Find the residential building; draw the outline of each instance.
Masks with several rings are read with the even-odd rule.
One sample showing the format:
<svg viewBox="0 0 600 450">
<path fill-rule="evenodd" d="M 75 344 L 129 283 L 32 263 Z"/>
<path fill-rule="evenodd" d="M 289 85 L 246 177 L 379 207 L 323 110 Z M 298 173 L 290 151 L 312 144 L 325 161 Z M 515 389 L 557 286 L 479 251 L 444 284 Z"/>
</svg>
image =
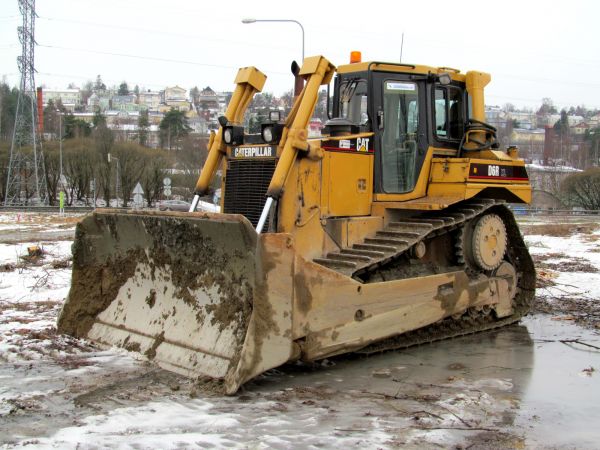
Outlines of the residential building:
<svg viewBox="0 0 600 450">
<path fill-rule="evenodd" d="M 119 123 L 108 126 L 113 132 L 116 140 L 124 142 L 139 142 L 139 127 L 137 123 L 124 123 L 118 124 Z M 160 131 L 158 125 L 150 125 L 147 132 L 146 146 L 152 148 L 159 148 L 160 140 Z"/>
<path fill-rule="evenodd" d="M 93 121 L 94 113 L 92 112 L 76 112 L 73 114 L 74 118 L 78 119 L 83 120 L 91 124 Z"/>
<path fill-rule="evenodd" d="M 587 132 L 586 131 L 590 130 L 590 125 L 583 121 L 576 124 L 571 127 L 571 132 L 576 135 L 583 135 Z"/>
<path fill-rule="evenodd" d="M 190 107 L 190 103 L 187 97 L 187 90 L 178 86 L 168 87 L 163 91 L 163 99 L 162 104 L 159 108 L 160 112 L 165 112 L 173 108 L 177 109 L 181 111 L 189 111 Z"/>
<path fill-rule="evenodd" d="M 95 92 L 89 97 L 87 104 L 87 112 L 94 112 L 98 110 L 103 111 L 110 109 L 110 97 L 104 93 L 100 94 Z"/>
<path fill-rule="evenodd" d="M 516 145 L 519 149 L 521 157 L 527 161 L 540 160 L 543 158 L 544 151 L 545 133 L 545 129 L 532 129 L 514 128 L 511 133 L 509 145 Z"/>
<path fill-rule="evenodd" d="M 140 92 L 138 98 L 138 102 L 140 106 L 140 109 L 146 109 L 152 112 L 158 112 L 161 101 L 161 93 L 158 91 L 152 91 L 148 90 L 144 92 Z"/>
<path fill-rule="evenodd" d="M 207 87 L 203 89 L 200 93 L 198 103 L 200 108 L 204 110 L 218 110 L 219 106 L 219 96 L 211 88 L 207 86 Z"/>
<path fill-rule="evenodd" d="M 568 123 L 570 127 L 574 126 L 574 125 L 583 121 L 585 120 L 582 116 L 572 115 L 567 115 Z M 561 116 L 560 114 L 554 114 L 550 116 L 550 119 L 548 125 L 553 126 L 560 120 Z"/>
<path fill-rule="evenodd" d="M 486 106 L 485 109 L 486 122 L 491 125 L 497 128 L 504 128 L 507 120 L 507 116 L 503 109 L 497 106 Z"/>
<path fill-rule="evenodd" d="M 219 106 L 219 115 L 223 115 L 231 98 L 233 92 L 229 91 L 224 91 L 226 92 L 221 92 L 217 93 L 218 100 Z"/>
<path fill-rule="evenodd" d="M 600 125 L 600 113 L 597 114 L 589 118 L 587 122 L 593 128 L 599 127 Z"/>
<path fill-rule="evenodd" d="M 63 106 L 70 112 L 74 112 L 76 106 L 81 105 L 81 95 L 79 89 L 64 89 L 62 90 L 43 90 L 43 103 L 45 108 L 51 99 L 55 105 L 59 99 Z"/>
<path fill-rule="evenodd" d="M 129 94 L 127 95 L 116 95 L 112 97 L 111 102 L 111 109 L 119 111 L 139 111 L 139 106 L 137 103 L 137 98 L 135 94 Z"/>
<path fill-rule="evenodd" d="M 208 129 L 216 127 L 218 122 L 218 118 L 222 113 L 219 95 L 209 87 L 206 87 L 200 92 L 197 107 L 198 115 L 203 119 L 204 123 L 205 133 L 208 133 Z"/>
<path fill-rule="evenodd" d="M 198 114 L 192 110 L 186 115 L 188 119 L 188 125 L 192 128 L 191 132 L 204 135 L 209 134 L 208 123 L 203 116 Z"/>
</svg>

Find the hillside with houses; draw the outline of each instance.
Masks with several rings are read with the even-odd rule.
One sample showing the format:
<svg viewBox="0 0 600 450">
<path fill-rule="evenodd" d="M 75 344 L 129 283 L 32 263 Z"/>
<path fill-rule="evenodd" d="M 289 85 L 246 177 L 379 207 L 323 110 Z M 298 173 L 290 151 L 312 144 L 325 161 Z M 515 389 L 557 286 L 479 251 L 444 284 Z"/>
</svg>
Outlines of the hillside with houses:
<svg viewBox="0 0 600 450">
<path fill-rule="evenodd" d="M 42 105 L 40 120 L 47 151 L 51 153 L 61 135 L 65 138 L 92 138 L 86 145 L 95 145 L 109 136 L 98 132 L 99 121 L 110 134 L 110 145 L 122 150 L 124 145 L 133 145 L 150 150 L 165 151 L 173 155 L 165 159 L 172 165 L 163 169 L 187 174 L 183 185 L 192 184 L 205 157 L 205 146 L 211 131 L 219 129 L 218 117 L 224 114 L 232 93 L 228 91 L 215 91 L 210 86 L 186 88 L 176 84 L 153 90 L 136 84 L 132 89 L 125 80 L 118 86 L 107 87 L 99 74 L 94 83 L 89 81 L 80 87 L 72 83 L 65 89 L 40 88 L 37 93 Z M 518 108 L 511 104 L 486 106 L 486 121 L 497 129 L 501 147 L 516 146 L 525 161 L 534 191 L 534 207 L 562 209 L 571 206 L 562 189 L 563 182 L 567 177 L 600 166 L 600 111 L 579 106 L 558 110 L 550 98 L 544 98 L 538 108 Z M 248 109 L 244 124 L 249 133 L 260 132 L 260 123 L 268 117 L 269 111 L 280 110 L 283 118 L 290 109 L 293 101 L 292 90 L 278 96 L 268 92 L 256 94 Z M 4 115 L 0 113 L 0 141 L 10 141 L 11 113 L 17 89 L 10 89 L 5 83 L 1 86 Z M 309 136 L 318 137 L 327 117 L 327 93 L 324 89 L 319 96 L 314 116 L 309 125 Z M 107 175 L 105 184 L 109 186 L 112 175 Z M 79 189 L 83 193 L 72 197 L 85 197 L 85 189 Z M 123 187 L 119 185 L 114 188 L 119 191 Z"/>
<path fill-rule="evenodd" d="M 525 159 L 534 192 L 534 203 L 540 207 L 563 208 L 567 206 L 561 196 L 561 184 L 568 176 L 598 167 L 600 155 L 600 111 L 586 108 L 582 106 L 566 108 L 559 111 L 553 104 L 551 99 L 545 98 L 538 109 L 518 109 L 510 104 L 486 107 L 486 117 L 488 122 L 497 128 L 501 145 L 505 147 L 513 145 L 518 147 L 521 157 Z"/>
<path fill-rule="evenodd" d="M 224 114 L 232 93 L 228 91 L 217 92 L 207 86 L 202 89 L 195 87 L 187 89 L 178 85 L 168 86 L 160 90 L 151 90 L 136 86 L 130 90 L 126 82 L 108 89 L 99 76 L 94 84 L 90 82 L 83 89 L 71 84 L 69 89 L 41 89 L 44 112 L 44 121 L 45 127 L 44 131 L 46 139 L 54 139 L 56 134 L 54 112 L 58 110 L 75 118 L 92 124 L 94 115 L 100 113 L 106 117 L 108 127 L 114 132 L 120 141 L 137 141 L 139 137 L 140 117 L 147 113 L 148 123 L 146 147 L 155 148 L 161 147 L 160 124 L 166 114 L 173 109 L 184 114 L 190 133 L 207 137 L 211 130 L 218 129 L 218 117 Z M 278 98 L 267 93 L 257 95 L 250 107 L 246 125 L 251 127 L 253 122 L 257 122 L 264 109 L 278 109 L 284 111 L 291 107 L 292 97 L 290 92 Z"/>
</svg>

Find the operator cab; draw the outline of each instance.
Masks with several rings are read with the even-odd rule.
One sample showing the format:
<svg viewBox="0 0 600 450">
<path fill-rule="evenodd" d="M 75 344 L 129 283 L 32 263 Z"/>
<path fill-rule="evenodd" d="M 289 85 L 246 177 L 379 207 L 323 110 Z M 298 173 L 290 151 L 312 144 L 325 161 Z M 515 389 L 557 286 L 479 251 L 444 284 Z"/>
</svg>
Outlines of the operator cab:
<svg viewBox="0 0 600 450">
<path fill-rule="evenodd" d="M 382 63 L 361 63 L 340 67 L 335 79 L 332 112 L 332 119 L 327 122 L 323 133 L 332 136 L 361 133 L 373 133 L 374 149 L 374 193 L 399 194 L 413 192 L 429 148 L 433 146 L 434 154 L 456 156 L 459 152 L 469 114 L 468 109 L 468 97 L 464 81 L 456 80 L 458 71 L 451 69 L 439 69 L 404 64 Z"/>
</svg>

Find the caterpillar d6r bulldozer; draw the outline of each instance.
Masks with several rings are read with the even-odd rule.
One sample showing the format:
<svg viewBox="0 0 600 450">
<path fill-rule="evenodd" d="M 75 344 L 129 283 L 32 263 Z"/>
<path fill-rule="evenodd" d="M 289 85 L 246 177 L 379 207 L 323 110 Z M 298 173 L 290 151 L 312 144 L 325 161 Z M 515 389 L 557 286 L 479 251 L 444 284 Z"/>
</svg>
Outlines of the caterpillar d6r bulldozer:
<svg viewBox="0 0 600 450">
<path fill-rule="evenodd" d="M 125 211 L 98 208 L 78 224 L 74 243 L 72 285 L 57 324 L 61 332 L 142 353 L 163 367 L 187 376 L 220 380 L 225 393 L 234 393 L 245 382 L 271 368 L 293 360 L 312 361 L 348 352 L 378 352 L 491 329 L 518 321 L 528 310 L 536 288 L 534 267 L 508 203 L 528 203 L 532 193 L 525 167 L 516 148 L 499 149 L 495 129 L 484 121 L 484 88 L 491 79 L 487 73 L 416 65 L 358 61 L 335 68 L 324 56 L 307 57 L 298 73 L 305 85 L 284 120 L 275 113 L 261 126 L 261 135 L 244 133 L 244 114 L 254 95 L 262 89 L 267 77 L 253 66 L 238 70 L 236 87 L 217 133 L 210 136 L 208 156 L 196 186 L 196 195 L 190 212 Z M 321 87 L 334 82 L 329 117 L 319 138 L 309 138 L 307 130 Z M 222 171 L 221 213 L 195 212 L 199 196 L 206 193 L 218 169 Z"/>
</svg>

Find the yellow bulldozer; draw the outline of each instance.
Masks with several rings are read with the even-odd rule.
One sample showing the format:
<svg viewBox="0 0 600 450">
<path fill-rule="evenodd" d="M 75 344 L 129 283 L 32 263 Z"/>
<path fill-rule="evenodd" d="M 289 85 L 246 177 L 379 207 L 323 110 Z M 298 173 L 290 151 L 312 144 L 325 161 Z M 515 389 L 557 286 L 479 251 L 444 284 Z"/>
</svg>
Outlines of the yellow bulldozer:
<svg viewBox="0 0 600 450">
<path fill-rule="evenodd" d="M 535 269 L 508 203 L 529 203 L 532 191 L 524 165 L 515 147 L 500 149 L 495 128 L 485 122 L 484 89 L 491 76 L 482 72 L 373 61 L 363 63 L 354 53 L 351 63 L 336 68 L 323 56 L 307 57 L 297 72 L 305 84 L 285 119 L 273 110 L 257 135 L 244 132 L 244 114 L 254 95 L 262 90 L 267 77 L 253 66 L 240 69 L 235 80 L 236 87 L 217 133 L 210 136 L 208 156 L 197 183 L 191 212 L 126 211 L 99 208 L 78 223 L 73 248 L 72 286 L 57 323 L 60 332 L 144 354 L 164 368 L 193 378 L 218 380 L 225 393 L 234 394 L 243 383 L 270 369 L 294 360 L 313 361 L 348 352 L 379 352 L 495 328 L 518 321 L 529 310 L 535 287 Z M 333 83 L 328 119 L 319 138 L 309 138 L 307 129 L 322 86 Z M 195 212 L 199 197 L 207 192 L 218 169 L 222 171 L 221 213 Z"/>
</svg>

